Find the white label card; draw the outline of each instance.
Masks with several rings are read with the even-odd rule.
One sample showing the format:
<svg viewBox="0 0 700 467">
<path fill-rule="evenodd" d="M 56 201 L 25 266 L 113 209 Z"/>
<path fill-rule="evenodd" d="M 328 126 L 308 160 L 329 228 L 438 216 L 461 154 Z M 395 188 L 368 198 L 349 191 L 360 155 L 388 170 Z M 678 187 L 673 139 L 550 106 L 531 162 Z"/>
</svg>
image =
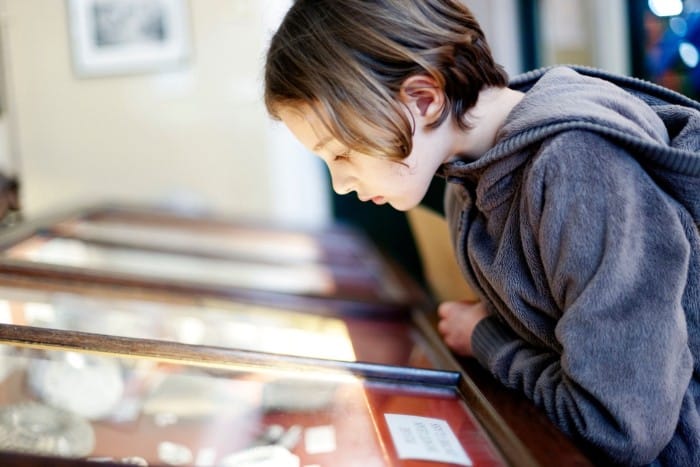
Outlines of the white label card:
<svg viewBox="0 0 700 467">
<path fill-rule="evenodd" d="M 449 463 L 467 466 L 471 466 L 472 462 L 462 447 L 454 433 L 446 421 L 434 418 L 397 414 L 384 414 L 390 433 L 400 459 L 416 459 Z"/>
<path fill-rule="evenodd" d="M 306 428 L 304 437 L 305 443 L 305 449 L 308 454 L 330 453 L 336 450 L 335 427 L 328 425 L 322 426 L 310 427 Z"/>
</svg>

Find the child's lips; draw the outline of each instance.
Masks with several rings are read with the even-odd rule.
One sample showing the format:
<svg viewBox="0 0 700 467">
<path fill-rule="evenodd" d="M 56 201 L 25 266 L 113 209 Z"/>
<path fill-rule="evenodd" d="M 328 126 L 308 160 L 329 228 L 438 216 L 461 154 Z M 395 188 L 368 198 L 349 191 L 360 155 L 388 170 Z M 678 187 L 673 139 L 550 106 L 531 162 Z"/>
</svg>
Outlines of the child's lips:
<svg viewBox="0 0 700 467">
<path fill-rule="evenodd" d="M 386 203 L 386 199 L 382 196 L 366 197 L 362 196 L 358 196 L 359 200 L 363 202 L 368 202 L 370 201 L 376 204 L 384 204 Z"/>
</svg>

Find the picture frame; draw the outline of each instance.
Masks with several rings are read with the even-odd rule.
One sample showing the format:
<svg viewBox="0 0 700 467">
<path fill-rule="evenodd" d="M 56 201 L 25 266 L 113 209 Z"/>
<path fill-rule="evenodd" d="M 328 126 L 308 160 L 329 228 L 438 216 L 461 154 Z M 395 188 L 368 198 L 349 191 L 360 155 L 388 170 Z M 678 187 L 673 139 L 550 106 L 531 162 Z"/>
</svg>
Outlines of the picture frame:
<svg viewBox="0 0 700 467">
<path fill-rule="evenodd" d="M 190 31 L 187 0 L 67 0 L 67 7 L 71 50 L 75 75 L 82 77 L 93 77 L 153 72 L 177 68 L 187 62 L 191 54 Z"/>
</svg>

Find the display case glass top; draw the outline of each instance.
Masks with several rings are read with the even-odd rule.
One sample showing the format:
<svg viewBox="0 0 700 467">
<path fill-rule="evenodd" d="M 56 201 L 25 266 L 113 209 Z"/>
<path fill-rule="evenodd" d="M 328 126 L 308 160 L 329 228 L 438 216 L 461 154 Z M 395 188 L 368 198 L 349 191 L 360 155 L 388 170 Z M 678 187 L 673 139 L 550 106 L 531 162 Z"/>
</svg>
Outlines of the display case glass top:
<svg viewBox="0 0 700 467">
<path fill-rule="evenodd" d="M 388 312 L 405 310 L 424 298 L 425 294 L 407 274 L 398 269 L 356 231 L 339 227 L 308 231 L 284 229 L 277 226 L 228 222 L 215 219 L 194 219 L 153 210 L 95 209 L 33 222 L 0 237 L 0 262 L 15 272 L 30 270 L 35 274 L 43 273 L 81 280 L 88 279 L 183 290 L 187 292 L 205 292 L 229 296 L 254 296 L 259 302 L 288 297 L 357 302 L 356 308 L 382 308 Z"/>
<path fill-rule="evenodd" d="M 309 231 L 185 216 L 156 210 L 112 208 L 85 209 L 22 225 L 0 236 L 0 466 L 93 464 L 268 466 L 449 466 L 555 465 L 559 459 L 582 459 L 541 416 L 492 385 L 493 380 L 454 358 L 437 334 L 433 306 L 420 288 L 355 232 L 337 226 Z"/>
<path fill-rule="evenodd" d="M 458 378 L 450 372 L 427 372 L 419 383 L 408 374 L 385 373 L 383 366 L 362 374 L 337 366 L 331 369 L 306 364 L 301 370 L 293 362 L 231 359 L 215 367 L 173 360 L 120 354 L 7 343 L 0 337 L 0 447 L 3 451 L 98 461 L 135 462 L 141 465 L 294 466 L 322 465 L 345 466 L 367 465 L 378 466 L 405 465 L 409 466 L 454 465 L 497 466 L 506 465 L 467 407 L 456 386 Z"/>
<path fill-rule="evenodd" d="M 165 293 L 151 294 L 146 297 L 136 297 L 104 289 L 90 289 L 78 287 L 44 286 L 26 281 L 21 288 L 0 278 L 0 324 L 90 333 L 96 335 L 167 341 L 193 345 L 202 345 L 294 356 L 346 361 L 364 361 L 374 363 L 429 368 L 441 367 L 429 342 L 430 336 L 407 316 L 405 320 L 345 316 L 226 300 L 203 298 L 187 299 Z"/>
</svg>

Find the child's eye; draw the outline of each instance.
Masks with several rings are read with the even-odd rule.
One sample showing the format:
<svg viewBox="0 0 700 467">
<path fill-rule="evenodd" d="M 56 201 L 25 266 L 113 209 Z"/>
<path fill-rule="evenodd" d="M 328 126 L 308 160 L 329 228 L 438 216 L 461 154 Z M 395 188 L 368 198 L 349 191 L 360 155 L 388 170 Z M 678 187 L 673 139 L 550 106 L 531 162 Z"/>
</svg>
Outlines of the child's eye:
<svg viewBox="0 0 700 467">
<path fill-rule="evenodd" d="M 346 152 L 341 153 L 334 156 L 333 160 L 336 162 L 339 161 L 343 161 L 349 159 L 350 153 L 350 151 L 346 151 Z"/>
</svg>

